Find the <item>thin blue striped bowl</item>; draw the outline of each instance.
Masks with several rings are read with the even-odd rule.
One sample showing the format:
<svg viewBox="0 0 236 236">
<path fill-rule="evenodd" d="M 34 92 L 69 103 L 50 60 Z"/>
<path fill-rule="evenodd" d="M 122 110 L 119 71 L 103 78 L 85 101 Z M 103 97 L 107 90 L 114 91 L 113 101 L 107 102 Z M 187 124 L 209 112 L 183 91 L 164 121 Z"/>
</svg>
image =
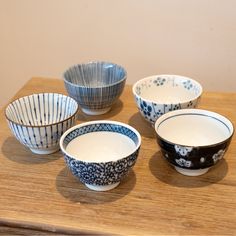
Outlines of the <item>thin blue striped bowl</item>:
<svg viewBox="0 0 236 236">
<path fill-rule="evenodd" d="M 112 106 L 118 99 L 123 91 L 125 84 L 127 76 L 126 70 L 122 67 L 116 64 L 108 62 L 89 62 L 91 63 L 74 65 L 64 72 L 63 77 L 65 86 L 69 95 L 77 101 L 79 105 L 83 112 L 89 115 L 100 115 L 106 113 L 110 110 Z"/>
<path fill-rule="evenodd" d="M 22 144 L 29 148 L 33 153 L 40 154 L 49 154 L 59 150 L 59 140 L 64 132 L 75 124 L 77 111 L 78 111 L 78 105 L 75 100 L 67 96 L 55 93 L 41 93 L 27 96 L 18 99 L 10 103 L 5 110 L 5 115 L 9 126 L 12 132 L 19 141 Z"/>
</svg>

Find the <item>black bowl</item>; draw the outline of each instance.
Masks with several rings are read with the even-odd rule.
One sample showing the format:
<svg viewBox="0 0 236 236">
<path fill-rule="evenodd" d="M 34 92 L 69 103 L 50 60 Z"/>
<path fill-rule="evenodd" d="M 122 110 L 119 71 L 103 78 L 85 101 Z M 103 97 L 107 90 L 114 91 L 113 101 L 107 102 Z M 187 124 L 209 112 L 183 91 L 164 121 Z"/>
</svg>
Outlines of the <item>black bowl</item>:
<svg viewBox="0 0 236 236">
<path fill-rule="evenodd" d="M 166 160 L 175 167 L 176 170 L 182 174 L 192 176 L 200 175 L 206 173 L 210 167 L 218 163 L 223 157 L 231 141 L 234 131 L 233 124 L 225 117 L 219 114 L 210 111 L 197 109 L 184 109 L 182 110 L 173 111 L 163 115 L 156 121 L 155 126 L 157 141 Z"/>
</svg>

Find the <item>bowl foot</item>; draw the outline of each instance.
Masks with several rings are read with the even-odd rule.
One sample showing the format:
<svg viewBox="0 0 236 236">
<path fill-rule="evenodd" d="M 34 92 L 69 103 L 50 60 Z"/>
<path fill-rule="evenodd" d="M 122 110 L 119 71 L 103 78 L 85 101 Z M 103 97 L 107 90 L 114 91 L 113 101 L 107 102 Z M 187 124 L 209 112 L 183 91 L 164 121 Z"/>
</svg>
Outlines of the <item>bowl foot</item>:
<svg viewBox="0 0 236 236">
<path fill-rule="evenodd" d="M 100 186 L 102 185 L 96 185 L 84 184 L 90 189 L 96 191 L 107 191 L 112 189 L 118 186 L 120 182 L 117 183 L 108 185 Z"/>
<path fill-rule="evenodd" d="M 59 151 L 60 148 L 58 147 L 54 147 L 52 148 L 42 149 L 30 148 L 30 149 L 33 153 L 42 155 L 51 154 L 56 152 Z"/>
<path fill-rule="evenodd" d="M 102 109 L 91 109 L 81 108 L 84 113 L 88 115 L 101 115 L 106 113 L 112 108 L 110 107 Z"/>
<path fill-rule="evenodd" d="M 197 176 L 205 174 L 209 169 L 210 168 L 198 169 L 199 170 L 186 169 L 178 167 L 175 166 L 176 171 L 184 175 L 189 176 Z"/>
</svg>

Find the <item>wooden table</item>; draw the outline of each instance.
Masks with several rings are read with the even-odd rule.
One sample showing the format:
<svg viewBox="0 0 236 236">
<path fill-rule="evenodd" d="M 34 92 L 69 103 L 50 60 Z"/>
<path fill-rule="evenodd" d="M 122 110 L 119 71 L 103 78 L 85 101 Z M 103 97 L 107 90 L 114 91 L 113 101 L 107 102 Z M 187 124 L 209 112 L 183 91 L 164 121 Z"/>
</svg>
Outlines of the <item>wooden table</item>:
<svg viewBox="0 0 236 236">
<path fill-rule="evenodd" d="M 76 179 L 71 174 L 66 167 L 61 152 L 51 155 L 41 156 L 33 154 L 13 137 L 6 123 L 3 109 L 0 115 L 0 143 L 1 147 L 0 160 L 0 221 L 2 234 L 19 232 L 42 235 L 67 234 L 104 234 L 131 235 L 181 235 L 185 234 L 210 235 L 236 235 L 236 141 L 235 134 L 224 160 L 214 167 L 205 175 L 198 177 L 189 177 L 179 174 L 164 160 L 156 143 L 154 130 L 141 117 L 135 104 L 131 90 L 131 86 L 126 86 L 122 96 L 109 113 L 98 117 L 89 116 L 79 113 L 78 123 L 98 119 L 108 119 L 120 121 L 129 124 L 138 130 L 142 136 L 142 144 L 138 161 L 129 176 L 116 188 L 107 192 L 95 192 L 88 189 Z M 211 110 L 226 116 L 236 124 L 236 93 L 212 93 L 204 92 L 199 108 Z M 62 80 L 39 78 L 33 78 L 16 94 L 15 98 L 34 93 L 43 92 L 53 92 L 66 93 Z"/>
</svg>

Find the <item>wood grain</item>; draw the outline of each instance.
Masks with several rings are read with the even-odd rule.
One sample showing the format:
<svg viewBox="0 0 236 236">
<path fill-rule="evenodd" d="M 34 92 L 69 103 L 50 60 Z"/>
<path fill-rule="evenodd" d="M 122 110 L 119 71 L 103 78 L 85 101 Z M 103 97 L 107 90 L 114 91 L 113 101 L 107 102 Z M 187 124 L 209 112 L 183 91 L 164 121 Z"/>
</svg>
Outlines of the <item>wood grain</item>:
<svg viewBox="0 0 236 236">
<path fill-rule="evenodd" d="M 99 119 L 106 119 L 115 120 L 130 124 L 139 131 L 142 136 L 142 144 L 138 161 L 129 176 L 116 188 L 107 192 L 94 192 L 88 189 L 70 174 L 65 165 L 62 154 L 59 152 L 52 155 L 40 156 L 33 154 L 13 137 L 6 123 L 3 109 L 0 114 L 0 143 L 1 147 L 0 154 L 0 224 L 11 227 L 33 230 L 40 230 L 57 233 L 72 233 L 134 235 L 214 235 L 236 235 L 236 140 L 234 136 L 224 160 L 214 167 L 205 175 L 198 177 L 189 177 L 180 175 L 162 158 L 159 148 L 156 143 L 154 130 L 141 117 L 135 105 L 130 86 L 126 86 L 125 90 L 120 99 L 107 114 L 97 117 L 92 117 L 79 113 L 78 123 Z M 199 107 L 217 112 L 228 117 L 235 125 L 236 121 L 236 93 L 224 93 L 204 92 Z M 15 98 L 34 93 L 43 92 L 57 92 L 66 94 L 62 80 L 39 78 L 33 78 L 16 94 Z"/>
</svg>

